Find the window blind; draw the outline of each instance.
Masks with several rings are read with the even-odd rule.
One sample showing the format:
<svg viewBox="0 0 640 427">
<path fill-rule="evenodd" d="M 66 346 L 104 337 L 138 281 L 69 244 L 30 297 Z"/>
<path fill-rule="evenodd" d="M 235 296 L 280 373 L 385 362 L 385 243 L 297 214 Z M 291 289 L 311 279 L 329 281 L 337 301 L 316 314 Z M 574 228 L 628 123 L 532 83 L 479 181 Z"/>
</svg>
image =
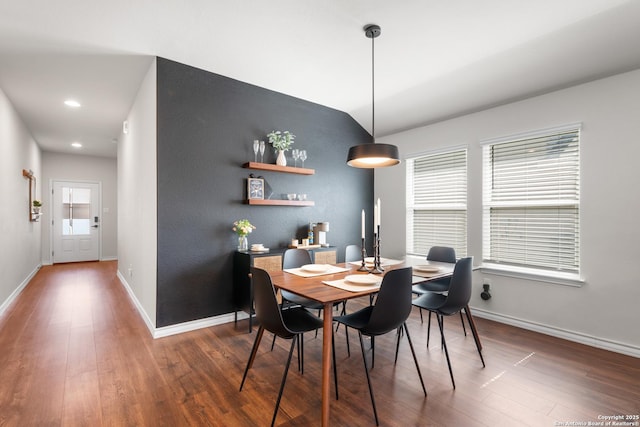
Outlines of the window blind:
<svg viewBox="0 0 640 427">
<path fill-rule="evenodd" d="M 579 169 L 579 150 L 580 128 L 578 124 L 561 128 L 486 144 L 483 148 L 483 169 L 484 173 L 483 192 L 483 262 L 520 266 L 547 270 L 578 273 L 580 265 L 579 244 L 580 240 L 579 215 L 580 190 Z"/>
<path fill-rule="evenodd" d="M 458 257 L 466 257 L 467 249 L 467 151 L 465 148 L 406 159 L 407 171 L 407 254 L 426 256 L 431 246 L 448 246 L 454 248 Z"/>
</svg>

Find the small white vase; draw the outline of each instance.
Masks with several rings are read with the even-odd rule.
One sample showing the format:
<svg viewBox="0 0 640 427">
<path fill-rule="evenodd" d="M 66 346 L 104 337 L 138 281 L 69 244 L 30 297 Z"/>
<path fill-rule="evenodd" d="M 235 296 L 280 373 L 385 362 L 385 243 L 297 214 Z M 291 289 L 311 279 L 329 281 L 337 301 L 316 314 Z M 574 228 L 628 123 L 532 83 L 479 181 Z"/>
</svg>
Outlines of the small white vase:
<svg viewBox="0 0 640 427">
<path fill-rule="evenodd" d="M 278 154 L 276 161 L 276 164 L 280 166 L 286 166 L 287 164 L 286 160 L 285 151 L 284 150 L 280 150 L 279 149 Z"/>
</svg>

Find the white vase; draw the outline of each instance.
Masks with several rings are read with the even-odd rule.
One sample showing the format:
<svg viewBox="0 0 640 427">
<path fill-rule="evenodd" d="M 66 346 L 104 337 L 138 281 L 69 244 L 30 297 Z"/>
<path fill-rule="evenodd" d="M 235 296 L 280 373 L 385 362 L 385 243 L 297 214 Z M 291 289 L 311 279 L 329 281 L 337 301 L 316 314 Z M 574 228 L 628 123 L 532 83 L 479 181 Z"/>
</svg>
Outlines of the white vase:
<svg viewBox="0 0 640 427">
<path fill-rule="evenodd" d="M 285 151 L 284 150 L 279 150 L 278 153 L 278 155 L 276 160 L 276 164 L 280 166 L 286 166 L 287 162 L 286 161 Z"/>
</svg>

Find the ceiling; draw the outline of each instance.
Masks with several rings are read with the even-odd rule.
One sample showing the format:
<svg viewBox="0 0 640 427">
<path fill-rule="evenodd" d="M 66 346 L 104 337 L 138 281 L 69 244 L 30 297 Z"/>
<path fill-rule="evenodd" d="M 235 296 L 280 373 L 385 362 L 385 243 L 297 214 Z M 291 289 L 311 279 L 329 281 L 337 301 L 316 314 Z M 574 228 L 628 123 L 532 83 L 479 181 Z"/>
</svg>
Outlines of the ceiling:
<svg viewBox="0 0 640 427">
<path fill-rule="evenodd" d="M 43 150 L 114 157 L 123 123 L 153 56 L 159 56 L 347 112 L 370 132 L 372 119 L 371 40 L 364 37 L 363 26 L 374 22 L 382 27 L 382 35 L 375 40 L 375 135 L 386 135 L 640 67 L 640 0 L 446 0 L 346 0 L 185 0 L 112 0 L 103 3 L 78 0 L 0 0 L 0 89 L 5 92 Z M 67 97 L 77 99 L 83 107 L 72 110 L 62 104 Z M 84 145 L 77 151 L 69 146 L 76 140 Z"/>
</svg>

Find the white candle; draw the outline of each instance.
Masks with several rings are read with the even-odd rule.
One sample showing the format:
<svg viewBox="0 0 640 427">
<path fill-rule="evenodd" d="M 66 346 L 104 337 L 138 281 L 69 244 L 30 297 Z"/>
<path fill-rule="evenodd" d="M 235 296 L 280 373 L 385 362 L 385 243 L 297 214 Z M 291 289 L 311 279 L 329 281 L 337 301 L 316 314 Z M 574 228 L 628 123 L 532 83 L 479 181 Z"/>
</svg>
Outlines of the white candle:
<svg viewBox="0 0 640 427">
<path fill-rule="evenodd" d="M 379 197 L 377 200 L 377 225 L 380 226 L 381 224 L 381 202 Z"/>
<path fill-rule="evenodd" d="M 374 211 L 373 215 L 374 219 L 373 223 L 374 227 L 374 234 L 377 233 L 377 217 L 378 219 L 377 205 L 374 204 Z"/>
<path fill-rule="evenodd" d="M 366 210 L 362 209 L 361 220 L 361 231 L 362 239 L 365 239 L 365 211 Z"/>
</svg>

